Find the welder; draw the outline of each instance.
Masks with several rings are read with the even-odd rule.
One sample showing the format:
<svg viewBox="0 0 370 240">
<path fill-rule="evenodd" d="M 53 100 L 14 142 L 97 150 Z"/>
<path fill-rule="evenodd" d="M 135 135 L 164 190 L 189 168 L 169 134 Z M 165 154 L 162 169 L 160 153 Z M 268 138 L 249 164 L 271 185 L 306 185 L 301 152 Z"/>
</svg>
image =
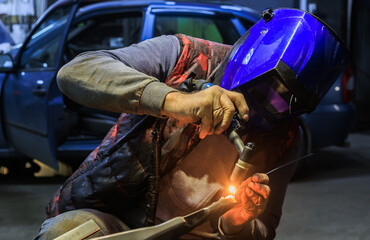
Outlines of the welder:
<svg viewBox="0 0 370 240">
<path fill-rule="evenodd" d="M 212 42 L 180 34 L 158 37 L 122 49 L 87 52 L 78 56 L 60 70 L 57 77 L 59 86 L 63 93 L 77 103 L 90 107 L 123 113 L 101 143 L 85 160 L 78 169 L 58 190 L 47 207 L 48 218 L 44 223 L 36 239 L 52 239 L 92 219 L 98 227 L 87 234 L 88 238 L 164 222 L 177 216 L 183 216 L 212 203 L 224 195 L 239 156 L 237 149 L 224 133 L 229 127 L 235 115 L 239 116 L 242 131 L 238 132 L 242 141 L 254 143 L 253 153 L 248 158 L 249 167 L 236 192 L 237 205 L 217 219 L 206 223 L 181 238 L 194 239 L 203 238 L 226 239 L 273 239 L 282 213 L 282 206 L 287 186 L 295 166 L 283 168 L 268 176 L 264 173 L 298 157 L 301 135 L 296 117 L 302 113 L 313 111 L 321 99 L 347 64 L 347 52 L 343 43 L 331 28 L 311 14 L 295 9 L 266 10 L 258 22 L 232 46 Z M 204 90 L 194 92 L 189 80 L 204 79 L 215 85 Z"/>
</svg>

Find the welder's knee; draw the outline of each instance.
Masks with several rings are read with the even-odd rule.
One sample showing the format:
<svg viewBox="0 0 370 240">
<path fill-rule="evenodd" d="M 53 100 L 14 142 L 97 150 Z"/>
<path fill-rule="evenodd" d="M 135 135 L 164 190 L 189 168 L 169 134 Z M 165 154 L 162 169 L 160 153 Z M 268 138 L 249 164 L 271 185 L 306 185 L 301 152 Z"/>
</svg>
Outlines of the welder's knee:
<svg viewBox="0 0 370 240">
<path fill-rule="evenodd" d="M 81 235 L 80 239 L 88 239 L 92 238 L 106 235 L 127 230 L 129 229 L 126 224 L 125 224 L 115 216 L 92 209 L 82 209 L 78 210 L 75 210 L 63 213 L 52 218 L 46 220 L 42 225 L 39 234 L 33 240 L 54 239 L 66 233 L 67 238 L 64 239 L 70 239 L 67 234 L 77 233 L 77 235 Z"/>
</svg>

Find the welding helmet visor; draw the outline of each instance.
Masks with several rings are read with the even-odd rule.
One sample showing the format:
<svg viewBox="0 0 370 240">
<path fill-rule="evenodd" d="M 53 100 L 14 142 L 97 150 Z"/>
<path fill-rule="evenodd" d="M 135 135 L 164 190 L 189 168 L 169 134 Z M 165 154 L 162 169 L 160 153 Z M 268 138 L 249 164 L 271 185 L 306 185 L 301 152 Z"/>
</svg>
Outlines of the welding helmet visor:
<svg viewBox="0 0 370 240">
<path fill-rule="evenodd" d="M 318 18 L 304 11 L 296 9 L 277 9 L 273 11 L 269 10 L 264 12 L 261 19 L 238 40 L 220 66 L 215 75 L 215 83 L 228 90 L 241 92 L 245 96 L 252 114 L 257 114 L 259 119 L 271 123 L 294 116 L 313 111 L 338 77 L 348 64 L 348 51 L 343 42 L 333 30 Z"/>
<path fill-rule="evenodd" d="M 247 96 L 248 100 L 257 103 L 260 107 L 266 111 L 266 115 L 277 121 L 283 119 L 284 119 L 288 116 L 296 116 L 306 111 L 306 109 L 300 104 L 298 100 L 280 80 L 278 77 L 273 75 L 269 76 L 263 76 L 267 78 L 263 81 L 256 81 L 255 85 L 248 88 L 241 87 L 240 91 L 246 94 L 243 95 Z"/>
</svg>

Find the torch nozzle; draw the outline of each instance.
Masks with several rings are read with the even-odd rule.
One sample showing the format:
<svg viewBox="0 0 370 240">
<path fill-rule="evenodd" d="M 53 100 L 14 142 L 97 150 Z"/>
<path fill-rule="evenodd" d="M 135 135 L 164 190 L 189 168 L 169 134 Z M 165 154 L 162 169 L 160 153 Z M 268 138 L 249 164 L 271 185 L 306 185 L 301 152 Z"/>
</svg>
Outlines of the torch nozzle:
<svg viewBox="0 0 370 240">
<path fill-rule="evenodd" d="M 239 158 L 236 164 L 230 177 L 230 181 L 232 185 L 236 186 L 236 187 L 240 185 L 242 181 L 244 181 L 248 172 L 252 166 L 253 165 L 247 162 L 253 153 L 254 147 L 253 143 L 248 143 L 244 145 L 240 137 L 237 134 L 233 136 L 235 145 L 238 150 L 239 154 Z"/>
</svg>

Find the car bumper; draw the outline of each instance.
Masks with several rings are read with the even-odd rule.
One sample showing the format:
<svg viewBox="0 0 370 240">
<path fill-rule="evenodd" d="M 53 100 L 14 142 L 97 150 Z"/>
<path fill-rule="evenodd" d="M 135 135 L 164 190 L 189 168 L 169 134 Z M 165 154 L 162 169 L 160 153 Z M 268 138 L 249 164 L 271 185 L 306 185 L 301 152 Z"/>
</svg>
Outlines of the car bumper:
<svg viewBox="0 0 370 240">
<path fill-rule="evenodd" d="M 323 104 L 319 105 L 315 111 L 309 114 L 305 114 L 301 117 L 303 122 L 309 129 L 311 133 L 312 139 L 312 145 L 313 149 L 317 149 L 329 146 L 343 143 L 354 126 L 355 120 L 355 105 L 352 103 L 348 104 Z"/>
</svg>

